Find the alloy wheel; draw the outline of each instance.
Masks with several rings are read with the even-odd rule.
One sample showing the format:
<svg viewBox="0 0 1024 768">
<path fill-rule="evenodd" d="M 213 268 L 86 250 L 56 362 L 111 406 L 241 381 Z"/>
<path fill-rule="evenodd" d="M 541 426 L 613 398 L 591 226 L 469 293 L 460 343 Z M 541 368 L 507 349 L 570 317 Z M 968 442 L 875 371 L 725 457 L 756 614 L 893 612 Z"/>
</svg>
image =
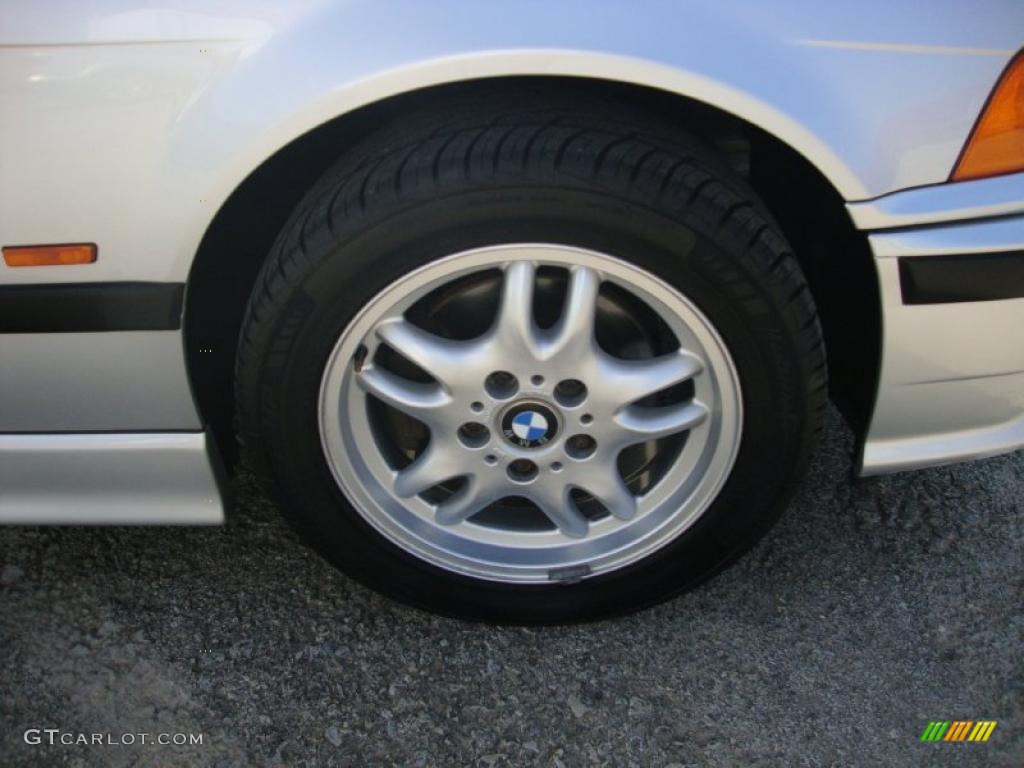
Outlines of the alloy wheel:
<svg viewBox="0 0 1024 768">
<path fill-rule="evenodd" d="M 320 388 L 319 421 L 321 441 L 333 476 L 365 520 L 400 548 L 451 571 L 497 581 L 519 583 L 574 580 L 626 566 L 667 545 L 700 518 L 728 476 L 739 446 L 742 416 L 739 380 L 726 347 L 705 316 L 683 295 L 653 275 L 610 255 L 563 245 L 517 244 L 474 249 L 433 262 L 379 292 L 343 331 L 327 361 Z"/>
</svg>

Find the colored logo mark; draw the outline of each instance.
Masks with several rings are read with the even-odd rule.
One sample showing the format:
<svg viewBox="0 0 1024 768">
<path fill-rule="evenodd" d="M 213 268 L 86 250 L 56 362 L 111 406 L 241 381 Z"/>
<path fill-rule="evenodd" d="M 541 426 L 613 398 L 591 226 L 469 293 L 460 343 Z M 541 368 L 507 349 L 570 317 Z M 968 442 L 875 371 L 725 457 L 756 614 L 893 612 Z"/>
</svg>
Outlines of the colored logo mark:
<svg viewBox="0 0 1024 768">
<path fill-rule="evenodd" d="M 515 416 L 512 423 L 512 429 L 515 435 L 521 439 L 532 442 L 537 440 L 544 436 L 547 432 L 549 427 L 547 420 L 540 413 L 533 411 L 525 411 Z"/>
<path fill-rule="evenodd" d="M 971 741 L 987 741 L 998 721 L 931 721 L 923 732 L 920 740 L 929 742 L 948 741 L 954 742 Z"/>
</svg>

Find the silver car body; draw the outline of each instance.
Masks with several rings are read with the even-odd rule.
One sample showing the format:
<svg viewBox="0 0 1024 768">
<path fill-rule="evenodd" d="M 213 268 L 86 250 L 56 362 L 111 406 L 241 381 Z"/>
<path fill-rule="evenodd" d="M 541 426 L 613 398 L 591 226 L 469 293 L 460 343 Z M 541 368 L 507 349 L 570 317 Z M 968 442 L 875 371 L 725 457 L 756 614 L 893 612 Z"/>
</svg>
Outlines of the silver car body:
<svg viewBox="0 0 1024 768">
<path fill-rule="evenodd" d="M 899 259 L 1024 250 L 1024 173 L 954 184 L 946 181 L 991 89 L 1024 38 L 1024 5 L 1013 0 L 874 1 L 627 0 L 499 1 L 170 0 L 145 4 L 121 0 L 0 5 L 0 243 L 7 245 L 90 241 L 99 244 L 100 257 L 93 265 L 0 268 L 0 286 L 126 282 L 187 284 L 192 263 L 215 214 L 249 174 L 291 141 L 326 122 L 392 96 L 466 79 L 523 75 L 595 78 L 654 88 L 713 105 L 765 130 L 808 160 L 844 198 L 854 225 L 865 232 L 876 262 L 883 317 L 881 374 L 859 469 L 866 475 L 986 456 L 1024 446 L 1024 298 L 909 306 L 900 299 Z M 0 520 L 10 522 L 215 523 L 224 516 L 215 455 L 191 392 L 181 329 L 90 332 L 0 333 Z"/>
</svg>

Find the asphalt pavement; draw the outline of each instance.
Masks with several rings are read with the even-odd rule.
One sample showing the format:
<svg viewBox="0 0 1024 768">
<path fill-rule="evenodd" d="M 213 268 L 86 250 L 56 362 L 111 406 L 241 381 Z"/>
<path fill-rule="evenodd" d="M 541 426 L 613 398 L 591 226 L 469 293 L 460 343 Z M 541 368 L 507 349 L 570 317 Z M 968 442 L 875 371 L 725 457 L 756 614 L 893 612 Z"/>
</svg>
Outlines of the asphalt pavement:
<svg viewBox="0 0 1024 768">
<path fill-rule="evenodd" d="M 345 577 L 302 546 L 244 469 L 234 478 L 237 506 L 224 528 L 0 528 L 0 766 L 22 766 L 565 766 L 1019 766 L 1024 756 L 1024 452 L 971 464 L 853 482 L 849 477 L 852 437 L 832 412 L 823 444 L 802 491 L 775 530 L 740 562 L 697 591 L 628 618 L 577 627 L 537 628 L 490 627 L 436 617 L 385 600 Z M 920 736 L 931 720 L 983 720 L 998 721 L 987 743 L 921 743 Z M 141 734 L 202 735 L 202 744 L 139 744 Z M 62 745 L 95 734 L 115 743 Z"/>
</svg>

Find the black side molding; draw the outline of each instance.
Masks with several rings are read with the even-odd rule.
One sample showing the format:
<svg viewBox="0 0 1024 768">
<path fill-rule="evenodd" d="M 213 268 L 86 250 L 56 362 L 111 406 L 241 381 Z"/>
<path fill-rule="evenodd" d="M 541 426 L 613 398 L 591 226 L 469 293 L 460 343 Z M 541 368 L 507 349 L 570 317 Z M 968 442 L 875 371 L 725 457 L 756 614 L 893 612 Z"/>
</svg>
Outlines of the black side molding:
<svg viewBox="0 0 1024 768">
<path fill-rule="evenodd" d="M 898 258 L 903 303 L 911 305 L 986 301 L 1006 299 L 1024 298 L 1024 250 L 1011 252 Z"/>
<path fill-rule="evenodd" d="M 0 285 L 0 333 L 51 333 L 127 331 L 178 330 L 181 326 L 184 283 L 108 282 L 98 283 Z"/>
</svg>

